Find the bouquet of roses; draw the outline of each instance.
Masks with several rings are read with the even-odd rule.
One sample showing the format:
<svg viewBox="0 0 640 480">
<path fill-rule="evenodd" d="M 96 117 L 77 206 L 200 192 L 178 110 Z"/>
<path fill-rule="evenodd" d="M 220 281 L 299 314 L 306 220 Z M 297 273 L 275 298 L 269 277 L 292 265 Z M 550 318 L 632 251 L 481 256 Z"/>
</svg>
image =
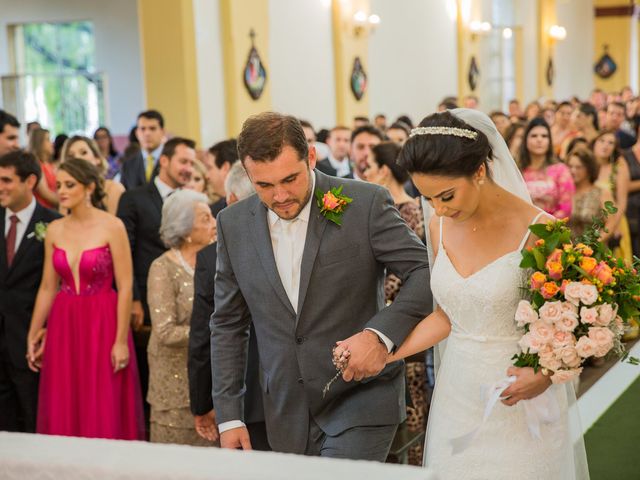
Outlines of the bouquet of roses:
<svg viewBox="0 0 640 480">
<path fill-rule="evenodd" d="M 583 363 L 590 357 L 600 358 L 610 354 L 626 359 L 627 355 L 621 340 L 627 322 L 640 314 L 640 280 L 636 272 L 640 262 L 636 257 L 632 266 L 621 260 L 613 257 L 610 250 L 599 240 L 607 215 L 617 211 L 608 201 L 600 216 L 574 244 L 571 240 L 571 233 L 564 220 L 534 225 L 529 228 L 539 239 L 533 247 L 523 250 L 520 267 L 533 270 L 527 289 L 529 299 L 520 301 L 515 317 L 517 324 L 525 329 L 525 333 L 519 342 L 522 352 L 512 358 L 516 367 L 531 367 L 550 375 L 553 383 L 565 383 L 581 374 Z M 638 364 L 638 359 L 629 358 L 630 363 Z"/>
</svg>

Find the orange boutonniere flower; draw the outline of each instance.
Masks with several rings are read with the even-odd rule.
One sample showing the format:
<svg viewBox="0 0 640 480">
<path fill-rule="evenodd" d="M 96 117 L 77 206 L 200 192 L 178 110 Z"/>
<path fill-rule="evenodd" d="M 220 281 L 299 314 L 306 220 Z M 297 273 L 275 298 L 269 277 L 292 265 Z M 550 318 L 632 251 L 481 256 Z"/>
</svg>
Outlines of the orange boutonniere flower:
<svg viewBox="0 0 640 480">
<path fill-rule="evenodd" d="M 342 216 L 348 204 L 352 202 L 353 199 L 342 194 L 343 185 L 338 188 L 333 187 L 327 192 L 323 192 L 320 190 L 316 190 L 315 195 L 317 200 L 317 204 L 320 209 L 320 213 L 335 224 L 341 227 L 342 221 Z"/>
</svg>

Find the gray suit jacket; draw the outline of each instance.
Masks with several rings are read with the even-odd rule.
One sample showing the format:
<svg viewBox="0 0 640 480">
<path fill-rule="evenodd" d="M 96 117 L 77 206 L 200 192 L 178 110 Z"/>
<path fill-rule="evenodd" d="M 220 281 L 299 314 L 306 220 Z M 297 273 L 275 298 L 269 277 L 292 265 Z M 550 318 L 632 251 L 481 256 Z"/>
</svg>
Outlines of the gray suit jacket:
<svg viewBox="0 0 640 480">
<path fill-rule="evenodd" d="M 254 323 L 260 359 L 260 376 L 269 441 L 275 451 L 305 453 L 310 415 L 325 433 L 336 435 L 352 427 L 396 424 L 405 419 L 404 370 L 402 361 L 390 364 L 377 376 L 361 382 L 336 382 L 323 400 L 322 389 L 336 372 L 330 354 L 335 341 L 346 338 L 368 327 L 380 330 L 398 346 L 432 307 L 426 249 L 401 218 L 386 190 L 368 183 L 326 176 L 316 170 L 316 189 L 323 191 L 343 185 L 343 193 L 354 200 L 346 209 L 341 228 L 322 217 L 314 197 L 302 259 L 298 315 L 292 308 L 278 274 L 269 232 L 266 208 L 255 195 L 224 210 L 218 216 L 218 253 L 215 289 L 215 310 L 211 322 L 212 337 L 213 397 L 218 422 L 243 419 L 243 396 L 250 320 Z M 383 286 L 386 267 L 404 281 L 399 295 L 391 306 L 384 308 Z"/>
</svg>

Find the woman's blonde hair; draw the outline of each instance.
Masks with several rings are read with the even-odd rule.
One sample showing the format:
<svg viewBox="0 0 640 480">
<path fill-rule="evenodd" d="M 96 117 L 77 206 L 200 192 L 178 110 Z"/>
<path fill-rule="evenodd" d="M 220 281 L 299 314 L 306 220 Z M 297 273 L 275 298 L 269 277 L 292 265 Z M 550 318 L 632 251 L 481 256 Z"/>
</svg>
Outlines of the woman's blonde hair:
<svg viewBox="0 0 640 480">
<path fill-rule="evenodd" d="M 48 136 L 50 132 L 46 129 L 38 128 L 31 131 L 29 135 L 28 144 L 28 151 L 32 153 L 37 157 L 40 162 L 49 162 L 51 159 L 49 154 L 45 153 L 44 146 Z"/>
<path fill-rule="evenodd" d="M 63 145 L 60 157 L 62 163 L 63 163 L 72 156 L 69 155 L 69 150 L 74 143 L 81 141 L 85 142 L 95 157 L 99 160 L 99 164 L 96 166 L 103 177 L 108 170 L 108 162 L 102 155 L 95 141 L 91 138 L 84 136 L 76 135 L 67 139 Z"/>
</svg>

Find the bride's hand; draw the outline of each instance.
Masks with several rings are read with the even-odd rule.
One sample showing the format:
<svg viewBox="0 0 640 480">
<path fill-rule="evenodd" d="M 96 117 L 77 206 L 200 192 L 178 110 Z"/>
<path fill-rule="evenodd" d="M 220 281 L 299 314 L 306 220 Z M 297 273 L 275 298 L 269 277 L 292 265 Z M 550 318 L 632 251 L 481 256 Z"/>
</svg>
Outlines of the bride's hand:
<svg viewBox="0 0 640 480">
<path fill-rule="evenodd" d="M 505 399 L 501 402 L 508 406 L 512 406 L 516 404 L 521 400 L 527 400 L 535 397 L 543 393 L 552 383 L 550 377 L 543 375 L 542 371 L 534 372 L 533 368 L 527 367 L 525 368 L 511 367 L 507 371 L 507 375 L 517 377 L 516 381 L 503 392 L 502 397 Z"/>
<path fill-rule="evenodd" d="M 127 367 L 129 360 L 129 351 L 127 343 L 121 343 L 115 342 L 112 348 L 111 355 L 112 365 L 114 369 L 114 373 Z"/>
</svg>

